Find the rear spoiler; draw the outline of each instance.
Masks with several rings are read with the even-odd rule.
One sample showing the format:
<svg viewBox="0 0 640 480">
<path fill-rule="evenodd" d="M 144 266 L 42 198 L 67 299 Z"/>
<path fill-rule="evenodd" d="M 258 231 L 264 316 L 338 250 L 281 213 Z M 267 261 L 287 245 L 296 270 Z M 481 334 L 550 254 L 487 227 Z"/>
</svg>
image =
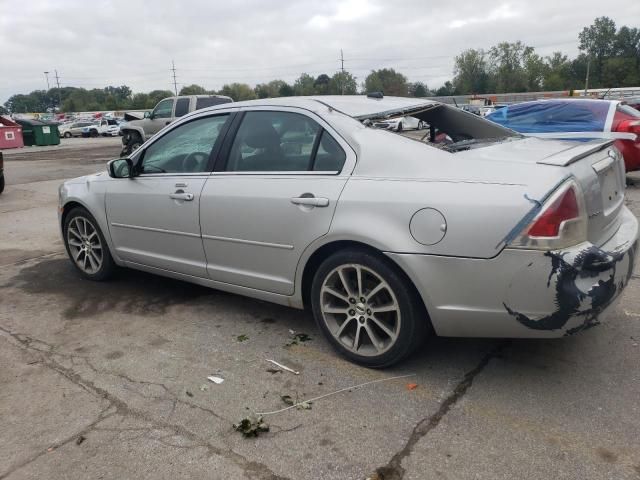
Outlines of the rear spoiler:
<svg viewBox="0 0 640 480">
<path fill-rule="evenodd" d="M 592 139 L 599 139 L 630 140 L 635 141 L 637 137 L 636 133 L 626 132 L 545 132 L 543 133 L 521 133 L 525 136 L 532 136 L 541 138 L 564 139 L 583 139 L 587 138 Z"/>
<path fill-rule="evenodd" d="M 559 166 L 566 166 L 578 161 L 596 152 L 604 150 L 612 145 L 614 140 L 594 140 L 589 142 L 583 143 L 570 144 L 567 148 L 540 160 L 536 163 L 541 164 Z"/>
</svg>

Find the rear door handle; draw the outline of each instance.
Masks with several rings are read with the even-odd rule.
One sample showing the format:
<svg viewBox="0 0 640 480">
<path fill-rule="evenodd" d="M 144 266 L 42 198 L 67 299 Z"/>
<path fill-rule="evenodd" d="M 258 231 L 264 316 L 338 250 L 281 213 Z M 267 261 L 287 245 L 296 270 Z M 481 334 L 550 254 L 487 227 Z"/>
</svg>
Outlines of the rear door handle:
<svg viewBox="0 0 640 480">
<path fill-rule="evenodd" d="M 329 204 L 329 199 L 320 197 L 319 198 L 313 197 L 295 197 L 291 199 L 291 203 L 297 205 L 301 205 L 319 207 L 327 207 Z"/>
<path fill-rule="evenodd" d="M 177 192 L 169 195 L 171 199 L 178 200 L 191 201 L 194 199 L 194 195 L 191 193 Z"/>
</svg>

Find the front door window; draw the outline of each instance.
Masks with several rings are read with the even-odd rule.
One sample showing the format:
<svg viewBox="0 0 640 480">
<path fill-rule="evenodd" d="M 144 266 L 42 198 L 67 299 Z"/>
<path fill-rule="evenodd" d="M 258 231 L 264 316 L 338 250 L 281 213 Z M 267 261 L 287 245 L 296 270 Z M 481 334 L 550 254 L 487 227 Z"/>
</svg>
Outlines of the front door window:
<svg viewBox="0 0 640 480">
<path fill-rule="evenodd" d="M 216 144 L 220 139 L 220 133 L 228 118 L 228 114 L 197 119 L 182 125 L 168 132 L 148 147 L 144 152 L 140 169 L 140 173 L 145 174 L 170 173 L 195 173 L 211 171 L 211 155 Z"/>
</svg>

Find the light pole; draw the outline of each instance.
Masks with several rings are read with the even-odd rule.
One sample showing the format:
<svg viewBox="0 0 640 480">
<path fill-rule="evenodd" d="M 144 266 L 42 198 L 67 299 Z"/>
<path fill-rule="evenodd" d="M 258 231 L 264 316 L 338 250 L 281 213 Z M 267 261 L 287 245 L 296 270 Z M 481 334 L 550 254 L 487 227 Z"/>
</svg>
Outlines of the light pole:
<svg viewBox="0 0 640 480">
<path fill-rule="evenodd" d="M 47 85 L 47 92 L 50 89 L 48 76 L 49 72 L 47 71 L 44 72 L 45 76 Z"/>
</svg>

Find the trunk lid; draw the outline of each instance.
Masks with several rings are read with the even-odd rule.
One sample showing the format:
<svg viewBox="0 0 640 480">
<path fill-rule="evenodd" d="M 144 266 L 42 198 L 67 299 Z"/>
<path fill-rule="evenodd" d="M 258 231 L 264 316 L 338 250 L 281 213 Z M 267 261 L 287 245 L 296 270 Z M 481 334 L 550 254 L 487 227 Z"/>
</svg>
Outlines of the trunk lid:
<svg viewBox="0 0 640 480">
<path fill-rule="evenodd" d="M 588 240 L 596 245 L 602 245 L 616 232 L 620 224 L 619 215 L 624 204 L 624 192 L 626 184 L 624 162 L 622 157 L 612 145 L 613 140 L 594 140 L 586 142 L 567 141 L 528 138 L 505 142 L 484 148 L 457 153 L 456 156 L 479 157 L 486 161 L 528 164 L 526 171 L 532 163 L 544 168 L 560 170 L 562 177 L 568 178 L 572 176 L 577 180 L 583 193 L 588 216 Z M 547 188 L 554 188 L 553 183 Z"/>
</svg>

